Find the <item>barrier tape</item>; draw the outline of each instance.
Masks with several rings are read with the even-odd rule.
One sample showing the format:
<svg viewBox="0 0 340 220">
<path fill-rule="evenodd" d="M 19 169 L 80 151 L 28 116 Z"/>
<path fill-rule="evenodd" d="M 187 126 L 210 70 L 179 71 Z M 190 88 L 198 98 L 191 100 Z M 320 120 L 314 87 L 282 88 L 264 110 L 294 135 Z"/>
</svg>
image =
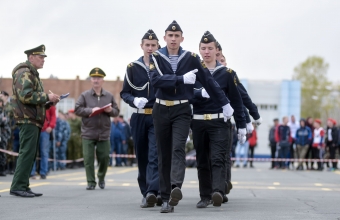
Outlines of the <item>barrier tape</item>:
<svg viewBox="0 0 340 220">
<path fill-rule="evenodd" d="M 246 161 L 265 162 L 273 162 L 271 161 L 280 162 L 340 162 L 340 159 L 305 159 L 285 158 L 242 158 L 238 159 L 241 161 L 248 160 Z M 136 158 L 136 155 L 130 154 L 116 154 L 112 153 L 114 154 L 110 154 L 110 157 L 115 158 Z M 48 161 L 55 161 L 63 163 L 65 163 L 80 162 L 84 160 L 84 158 L 78 158 L 80 159 L 72 160 L 60 160 L 48 159 Z M 0 149 L 0 153 L 1 152 L 14 156 L 18 156 L 18 153 L 16 152 Z M 187 155 L 186 160 L 196 160 L 196 157 L 192 156 L 188 156 Z M 232 161 L 236 161 L 237 158 L 231 158 Z M 37 158 L 38 160 L 41 158 Z"/>
</svg>

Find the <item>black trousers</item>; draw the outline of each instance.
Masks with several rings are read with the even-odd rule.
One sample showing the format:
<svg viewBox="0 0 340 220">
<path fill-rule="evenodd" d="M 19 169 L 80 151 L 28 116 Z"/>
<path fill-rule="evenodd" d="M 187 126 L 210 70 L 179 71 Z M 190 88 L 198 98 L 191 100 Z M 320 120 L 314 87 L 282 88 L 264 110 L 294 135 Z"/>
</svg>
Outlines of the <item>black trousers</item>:
<svg viewBox="0 0 340 220">
<path fill-rule="evenodd" d="M 270 143 L 271 151 L 271 158 L 274 159 L 276 158 L 276 150 L 277 146 L 276 142 L 272 142 Z M 274 168 L 276 163 L 277 162 L 273 161 L 272 162 L 271 168 Z"/>
<path fill-rule="evenodd" d="M 322 159 L 320 155 L 320 150 L 316 147 L 312 147 L 313 157 L 313 159 Z M 318 168 L 319 169 L 323 168 L 322 167 L 322 163 L 321 162 L 317 162 Z"/>
<path fill-rule="evenodd" d="M 163 201 L 169 201 L 171 190 L 175 187 L 180 187 L 181 189 L 184 180 L 186 164 L 185 155 L 185 146 L 189 131 L 191 120 L 191 109 L 189 103 L 185 103 L 168 107 L 155 102 L 153 109 L 153 117 L 158 155 L 158 165 L 161 197 Z"/>
<path fill-rule="evenodd" d="M 225 124 L 226 124 L 227 130 L 226 137 L 228 140 L 226 156 L 226 163 L 225 167 L 226 171 L 226 181 L 229 182 L 231 181 L 231 165 L 232 167 L 231 154 L 232 151 L 233 135 L 232 125 L 229 119 Z"/>
<path fill-rule="evenodd" d="M 331 142 L 330 144 L 329 142 L 328 145 L 330 153 L 330 159 L 335 159 L 336 152 L 337 146 L 332 146 Z M 336 169 L 337 167 L 337 162 L 332 162 L 332 167 Z"/>
<path fill-rule="evenodd" d="M 250 154 L 250 158 L 254 159 L 252 158 L 254 158 L 254 152 L 255 146 L 251 147 L 249 147 Z M 250 160 L 250 166 L 252 166 L 253 162 L 253 161 L 254 160 Z"/>
<path fill-rule="evenodd" d="M 210 198 L 212 192 L 220 192 L 221 194 L 225 194 L 225 178 L 226 172 L 225 168 L 226 162 L 227 146 L 230 146 L 229 141 L 226 134 L 230 133 L 223 118 L 222 119 L 204 120 L 193 120 L 192 123 L 193 140 L 194 146 L 196 150 L 196 157 L 198 174 L 199 184 L 200 198 Z M 230 148 L 228 152 L 230 153 Z"/>
<path fill-rule="evenodd" d="M 312 159 L 314 158 L 314 154 L 312 148 L 313 148 L 312 145 L 313 144 L 309 144 L 308 150 L 306 155 L 305 159 L 309 159 L 312 158 Z M 314 165 L 314 162 L 310 162 L 310 168 L 312 169 Z M 308 170 L 309 167 L 309 162 L 306 161 L 306 166 Z M 310 142 L 312 143 L 312 141 Z"/>
</svg>

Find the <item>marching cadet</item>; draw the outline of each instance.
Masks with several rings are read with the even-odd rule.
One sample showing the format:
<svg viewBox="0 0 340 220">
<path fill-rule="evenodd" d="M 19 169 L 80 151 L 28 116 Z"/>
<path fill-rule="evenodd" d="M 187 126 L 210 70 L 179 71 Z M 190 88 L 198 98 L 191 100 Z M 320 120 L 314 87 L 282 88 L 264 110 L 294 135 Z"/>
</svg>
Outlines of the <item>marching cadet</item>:
<svg viewBox="0 0 340 220">
<path fill-rule="evenodd" d="M 159 189 L 158 158 L 155 134 L 152 116 L 152 108 L 155 101 L 154 88 L 150 85 L 149 64 L 150 64 L 149 57 L 152 53 L 158 49 L 158 39 L 155 33 L 150 28 L 142 38 L 141 47 L 145 55 L 130 63 L 127 68 L 122 91 L 120 94 L 123 100 L 133 108 L 133 113 L 130 120 L 131 130 L 134 142 L 139 173 L 138 174 L 138 182 L 140 190 L 143 196 L 141 208 L 154 207 L 155 203 L 160 206 L 162 202 L 160 195 L 157 196 Z"/>
<path fill-rule="evenodd" d="M 94 165 L 95 151 L 99 166 L 97 176 L 99 180 L 98 184 L 101 189 L 105 189 L 105 176 L 109 162 L 110 144 L 110 140 L 111 122 L 110 117 L 115 117 L 119 115 L 119 110 L 112 94 L 102 88 L 104 81 L 103 79 L 106 75 L 102 69 L 98 68 L 93 68 L 90 73 L 92 88 L 82 93 L 78 99 L 75 106 L 75 114 L 82 117 L 81 131 L 83 152 L 86 175 L 88 185 L 86 189 L 89 190 L 94 190 L 96 186 Z M 100 108 L 108 104 L 112 105 L 104 109 L 104 112 L 98 114 L 91 117 L 89 116 Z"/>
<path fill-rule="evenodd" d="M 19 127 L 20 145 L 19 154 L 16 168 L 12 182 L 10 193 L 12 195 L 24 197 L 29 197 L 42 196 L 42 194 L 32 192 L 29 186 L 29 178 L 35 159 L 39 144 L 40 133 L 45 120 L 45 104 L 49 101 L 55 105 L 60 99 L 58 95 L 52 93 L 48 94 L 44 92 L 44 89 L 37 70 L 43 68 L 44 60 L 46 56 L 45 51 L 46 47 L 42 45 L 35 48 L 25 51 L 28 59 L 25 63 L 21 63 L 15 67 L 12 73 L 13 81 L 12 87 L 13 89 L 13 94 L 11 101 L 14 111 L 14 116 Z"/>
<path fill-rule="evenodd" d="M 191 120 L 191 109 L 188 101 L 194 97 L 193 88 L 196 78 L 201 82 L 216 104 L 223 108 L 223 117 L 226 122 L 232 116 L 233 110 L 228 100 L 219 86 L 214 80 L 204 64 L 201 64 L 200 59 L 196 54 L 183 50 L 180 44 L 184 39 L 182 35 L 183 31 L 175 20 L 166 28 L 164 39 L 167 43 L 166 47 L 162 48 L 155 52 L 150 57 L 150 71 L 151 83 L 154 88 L 156 99 L 152 112 L 155 130 L 157 150 L 158 150 L 160 189 L 163 202 L 160 212 L 163 213 L 173 212 L 173 206 L 176 206 L 182 198 L 182 194 L 181 189 L 184 178 L 186 165 L 185 156 L 185 146 L 189 131 Z"/>
<path fill-rule="evenodd" d="M 9 141 L 11 138 L 11 134 L 10 121 L 6 114 L 5 109 L 4 101 L 0 98 L 0 149 L 7 150 L 7 146 Z M 6 153 L 2 152 L 0 152 L 0 176 L 6 176 Z"/>
<path fill-rule="evenodd" d="M 223 119 L 223 112 L 222 108 L 211 100 L 209 95 L 200 82 L 196 82 L 194 91 L 195 99 L 191 100 L 193 107 L 193 118 L 192 123 L 193 141 L 196 151 L 196 155 L 200 194 L 201 200 L 197 203 L 197 208 L 204 208 L 208 206 L 211 199 L 214 206 L 221 206 L 225 192 L 225 176 L 226 154 L 230 154 L 230 134 L 231 126 L 230 119 L 227 126 Z M 228 68 L 222 65 L 216 60 L 217 44 L 216 39 L 208 30 L 201 38 L 199 50 L 203 60 L 204 64 L 208 69 L 215 80 L 230 100 L 230 104 L 234 110 L 234 118 L 238 125 L 238 133 L 246 135 L 246 122 L 242 100 L 237 88 L 237 83 Z"/>
</svg>

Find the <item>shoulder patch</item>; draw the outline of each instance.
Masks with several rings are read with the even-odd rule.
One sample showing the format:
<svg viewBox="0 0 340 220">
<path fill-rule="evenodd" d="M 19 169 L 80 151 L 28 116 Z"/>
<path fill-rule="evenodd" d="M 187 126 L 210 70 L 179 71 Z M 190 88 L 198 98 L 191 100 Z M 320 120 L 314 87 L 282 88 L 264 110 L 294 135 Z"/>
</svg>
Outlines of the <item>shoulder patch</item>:
<svg viewBox="0 0 340 220">
<path fill-rule="evenodd" d="M 202 61 L 201 60 L 201 64 L 203 68 L 207 68 L 204 62 Z"/>
<path fill-rule="evenodd" d="M 151 53 L 155 56 L 158 56 L 158 53 L 155 52 Z"/>
<path fill-rule="evenodd" d="M 128 68 L 130 68 L 134 65 L 132 61 L 131 63 L 128 64 Z"/>
<path fill-rule="evenodd" d="M 150 63 L 149 66 L 149 70 L 154 70 L 155 68 L 154 64 L 152 63 Z"/>
<path fill-rule="evenodd" d="M 195 56 L 196 58 L 197 54 L 192 52 L 191 54 L 194 58 Z"/>
<path fill-rule="evenodd" d="M 226 71 L 230 73 L 233 73 L 235 71 L 230 68 L 226 68 Z"/>
</svg>

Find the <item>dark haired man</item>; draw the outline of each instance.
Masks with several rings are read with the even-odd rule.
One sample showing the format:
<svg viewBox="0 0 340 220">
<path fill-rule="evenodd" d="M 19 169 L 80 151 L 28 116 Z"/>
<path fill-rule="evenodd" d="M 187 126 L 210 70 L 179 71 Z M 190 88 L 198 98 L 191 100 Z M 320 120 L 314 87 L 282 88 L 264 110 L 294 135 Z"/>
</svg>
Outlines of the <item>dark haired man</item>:
<svg viewBox="0 0 340 220">
<path fill-rule="evenodd" d="M 120 94 L 123 100 L 133 108 L 133 113 L 130 120 L 131 132 L 133 137 L 138 166 L 138 182 L 141 193 L 143 197 L 140 207 L 142 208 L 153 207 L 157 201 L 160 206 L 162 202 L 159 194 L 157 197 L 159 189 L 158 160 L 157 149 L 152 114 L 152 108 L 156 99 L 154 93 L 153 88 L 150 84 L 149 65 L 149 56 L 159 48 L 158 39 L 155 33 L 150 28 L 144 35 L 140 46 L 143 51 L 143 56 L 137 60 L 130 63 L 127 67 L 123 88 Z"/>
<path fill-rule="evenodd" d="M 221 206 L 225 192 L 226 166 L 226 154 L 230 154 L 230 136 L 232 127 L 230 121 L 226 125 L 223 119 L 222 108 L 214 103 L 200 82 L 195 82 L 195 97 L 192 101 L 193 105 L 193 118 L 192 122 L 193 140 L 196 151 L 197 166 L 199 182 L 199 186 L 201 201 L 197 204 L 197 208 L 206 208 L 210 203 L 211 199 L 214 206 Z M 215 80 L 219 85 L 229 99 L 234 110 L 234 118 L 238 125 L 239 134 L 246 134 L 246 122 L 242 100 L 237 87 L 237 81 L 235 81 L 234 76 L 230 70 L 216 61 L 217 43 L 213 35 L 208 30 L 201 38 L 199 50 L 205 65 L 208 69 Z"/>
<path fill-rule="evenodd" d="M 195 54 L 184 50 L 179 46 L 184 39 L 182 29 L 175 20 L 166 28 L 164 39 L 167 43 L 166 47 L 160 49 L 150 56 L 150 75 L 156 98 L 152 113 L 154 122 L 156 138 L 156 143 L 158 150 L 159 166 L 160 188 L 163 204 L 161 210 L 162 213 L 173 212 L 173 206 L 176 206 L 182 198 L 181 186 L 182 186 L 184 179 L 186 163 L 185 158 L 185 145 L 188 135 L 192 112 L 188 100 L 193 99 L 193 86 L 196 81 L 196 79 L 201 82 L 216 104 L 223 108 L 223 117 L 226 122 L 232 116 L 233 110 L 229 103 L 229 101 L 219 86 L 215 81 L 204 64 L 200 62 L 199 57 Z"/>
</svg>

